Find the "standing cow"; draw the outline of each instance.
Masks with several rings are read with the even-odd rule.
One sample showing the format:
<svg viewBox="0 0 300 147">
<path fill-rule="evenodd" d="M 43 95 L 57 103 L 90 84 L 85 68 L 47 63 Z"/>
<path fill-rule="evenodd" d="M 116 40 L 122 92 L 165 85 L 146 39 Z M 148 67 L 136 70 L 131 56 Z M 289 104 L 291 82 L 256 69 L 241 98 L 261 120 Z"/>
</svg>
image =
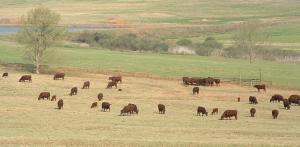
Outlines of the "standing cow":
<svg viewBox="0 0 300 147">
<path fill-rule="evenodd" d="M 60 99 L 57 104 L 58 108 L 59 109 L 63 109 L 63 107 L 64 103 L 62 99 Z"/>
<path fill-rule="evenodd" d="M 120 76 L 111 76 L 113 77 L 109 77 L 109 81 L 110 80 L 113 82 L 119 83 L 118 82 L 122 83 L 122 77 Z"/>
<path fill-rule="evenodd" d="M 283 102 L 283 104 L 284 108 L 289 110 L 290 108 L 290 103 L 288 99 L 284 99 Z"/>
<path fill-rule="evenodd" d="M 66 73 L 56 73 L 53 78 L 53 80 L 57 80 L 61 79 L 64 80 L 65 74 Z"/>
<path fill-rule="evenodd" d="M 102 111 L 106 112 L 108 109 L 110 112 L 110 108 L 111 104 L 107 102 L 103 102 L 102 105 Z"/>
<path fill-rule="evenodd" d="M 278 115 L 279 115 L 279 111 L 275 109 L 271 111 L 273 112 L 272 113 L 273 119 L 277 119 Z"/>
<path fill-rule="evenodd" d="M 90 86 L 90 82 L 89 81 L 85 81 L 83 85 L 82 89 L 88 89 Z"/>
<path fill-rule="evenodd" d="M 201 106 L 198 106 L 197 111 L 197 113 L 198 117 L 201 113 L 203 115 L 201 116 L 206 115 L 207 117 L 208 114 L 205 108 Z"/>
<path fill-rule="evenodd" d="M 218 108 L 213 108 L 211 115 L 218 114 Z"/>
<path fill-rule="evenodd" d="M 50 100 L 50 92 L 41 92 L 38 98 L 38 100 L 43 99 L 44 99 Z"/>
<path fill-rule="evenodd" d="M 32 80 L 31 75 L 25 75 L 21 76 L 21 78 L 19 80 L 19 82 L 24 82 L 29 81 L 27 82 L 32 82 Z"/>
<path fill-rule="evenodd" d="M 249 103 L 252 104 L 258 104 L 257 98 L 253 96 L 250 96 L 249 99 Z"/>
<path fill-rule="evenodd" d="M 300 95 L 291 95 L 288 99 L 291 105 L 292 103 L 300 105 Z"/>
<path fill-rule="evenodd" d="M 74 88 L 71 88 L 70 96 L 77 95 L 77 91 L 78 91 L 77 87 L 72 87 Z"/>
<path fill-rule="evenodd" d="M 266 85 L 264 84 L 260 85 L 256 85 L 252 86 L 255 87 L 258 91 L 259 93 L 261 89 L 265 91 L 266 93 Z"/>
<path fill-rule="evenodd" d="M 117 82 L 113 81 L 112 81 L 110 82 L 109 82 L 106 88 L 109 89 L 107 88 L 112 88 L 114 85 L 117 90 Z"/>
<path fill-rule="evenodd" d="M 103 93 L 99 93 L 97 96 L 97 97 L 100 102 L 103 98 Z"/>
<path fill-rule="evenodd" d="M 282 99 L 284 99 L 282 95 L 276 94 L 272 96 L 270 100 L 270 102 L 279 102 L 284 100 Z"/>
<path fill-rule="evenodd" d="M 251 108 L 250 111 L 250 113 L 251 117 L 255 117 L 256 109 L 255 108 Z"/>
<path fill-rule="evenodd" d="M 227 118 L 231 119 L 231 117 L 235 117 L 236 121 L 238 117 L 238 111 L 236 110 L 228 110 L 224 111 L 224 112 L 221 117 L 221 120 L 225 119 L 223 118 Z"/>
<path fill-rule="evenodd" d="M 158 104 L 158 107 L 159 113 L 164 114 L 165 114 L 166 109 L 165 111 L 165 105 L 162 104 Z"/>
<path fill-rule="evenodd" d="M 8 77 L 8 73 L 6 72 L 7 73 L 3 73 L 2 77 L 4 78 Z"/>
<path fill-rule="evenodd" d="M 194 87 L 193 90 L 193 96 L 195 94 L 199 94 L 199 87 Z"/>
</svg>

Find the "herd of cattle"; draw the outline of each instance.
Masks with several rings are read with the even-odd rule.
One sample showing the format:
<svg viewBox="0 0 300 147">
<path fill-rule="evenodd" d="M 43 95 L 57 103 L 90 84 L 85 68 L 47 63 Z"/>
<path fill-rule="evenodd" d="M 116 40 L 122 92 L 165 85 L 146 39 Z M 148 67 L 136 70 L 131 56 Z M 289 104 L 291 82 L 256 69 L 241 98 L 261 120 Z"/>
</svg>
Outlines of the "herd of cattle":
<svg viewBox="0 0 300 147">
<path fill-rule="evenodd" d="M 195 78 L 183 77 L 182 80 L 184 85 L 203 86 L 214 86 L 212 85 L 220 86 L 221 80 L 209 77 L 207 78 Z M 291 104 L 300 105 L 300 95 L 291 95 L 288 99 L 284 99 L 283 95 L 276 94 L 271 97 L 270 102 L 283 102 L 284 109 L 290 109 Z M 130 103 L 122 108 L 119 115 L 125 115 L 138 114 L 139 112 L 138 107 L 134 104 Z M 118 83 L 122 83 L 122 76 L 113 76 L 109 77 L 109 81 L 106 88 L 111 88 L 114 86 L 116 89 Z M 225 110 L 221 116 L 221 121 L 225 118 L 231 119 L 231 117 L 238 118 L 238 110 Z M 38 95 L 38 100 L 46 99 L 47 100 L 56 101 L 56 95 L 52 95 L 50 100 L 50 92 L 41 92 L 39 96 Z M 110 111 L 111 104 L 107 102 L 102 102 L 101 108 L 103 112 Z M 205 107 L 199 106 L 197 110 L 197 115 L 209 115 Z M 18 82 L 32 82 L 31 75 L 22 75 Z M 54 75 L 53 80 L 64 80 L 66 74 L 62 73 L 58 73 Z M 160 114 L 165 114 L 166 108 L 164 104 L 158 104 L 158 110 Z M 258 99 L 254 96 L 249 96 L 249 104 L 258 104 Z M 70 96 L 77 95 L 78 89 L 77 87 L 72 87 L 69 94 Z M 266 91 L 266 85 L 254 85 L 255 88 L 260 92 L 261 89 Z M 271 114 L 275 120 L 279 114 L 279 110 L 273 109 Z M 58 109 L 63 109 L 64 102 L 60 98 L 57 103 Z M 90 88 L 90 81 L 84 81 L 82 89 L 86 89 Z M 251 107 L 250 112 L 250 116 L 255 118 L 256 109 Z M 192 94 L 199 94 L 199 87 L 193 87 Z M 97 97 L 100 102 L 103 98 L 103 93 L 98 93 Z M 213 108 L 211 115 L 218 114 L 218 108 Z M 90 108 L 94 108 L 98 107 L 98 102 L 93 102 Z M 3 73 L 2 78 L 8 77 L 8 73 Z M 237 101 L 240 102 L 240 98 L 238 97 Z M 120 92 L 123 89 L 119 89 Z"/>
</svg>

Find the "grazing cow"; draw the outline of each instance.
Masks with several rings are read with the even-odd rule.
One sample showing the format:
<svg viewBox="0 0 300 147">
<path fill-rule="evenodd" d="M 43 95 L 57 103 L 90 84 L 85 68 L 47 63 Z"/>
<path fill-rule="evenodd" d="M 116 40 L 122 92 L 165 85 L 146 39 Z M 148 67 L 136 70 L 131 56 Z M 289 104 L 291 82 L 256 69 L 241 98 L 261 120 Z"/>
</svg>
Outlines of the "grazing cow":
<svg viewBox="0 0 300 147">
<path fill-rule="evenodd" d="M 4 78 L 8 77 L 8 73 L 6 72 L 7 73 L 3 73 L 2 77 Z"/>
<path fill-rule="evenodd" d="M 262 88 L 266 93 L 266 85 L 264 84 L 260 85 L 256 85 L 252 86 L 255 87 L 258 91 L 259 93 Z"/>
<path fill-rule="evenodd" d="M 198 117 L 201 113 L 203 117 L 204 113 L 207 117 L 208 114 L 205 108 L 200 106 L 198 106 L 197 113 Z"/>
<path fill-rule="evenodd" d="M 253 96 L 250 96 L 249 99 L 249 103 L 252 104 L 258 104 L 257 98 Z"/>
<path fill-rule="evenodd" d="M 90 82 L 89 81 L 85 81 L 83 85 L 82 89 L 88 89 L 90 86 Z"/>
<path fill-rule="evenodd" d="M 129 103 L 128 106 L 130 108 L 130 112 L 131 114 L 135 113 L 138 114 L 139 112 L 139 111 L 136 105 L 131 103 Z"/>
<path fill-rule="evenodd" d="M 74 88 L 71 88 L 70 96 L 77 95 L 77 91 L 78 91 L 77 87 L 72 87 Z"/>
<path fill-rule="evenodd" d="M 38 98 L 38 100 L 43 99 L 47 98 L 45 99 L 50 100 L 50 92 L 41 92 Z"/>
<path fill-rule="evenodd" d="M 97 105 L 97 102 L 96 102 L 92 103 L 92 104 L 90 108 L 94 108 L 97 107 L 98 103 Z"/>
<path fill-rule="evenodd" d="M 299 103 L 300 99 L 300 95 L 291 95 L 288 99 L 291 105 L 292 103 L 300 105 L 300 101 Z"/>
<path fill-rule="evenodd" d="M 58 109 L 62 109 L 64 104 L 62 99 L 60 99 L 57 104 L 58 108 Z"/>
<path fill-rule="evenodd" d="M 166 109 L 165 111 L 165 105 L 162 104 L 158 104 L 158 107 L 159 113 L 164 114 L 165 114 Z"/>
<path fill-rule="evenodd" d="M 273 119 L 277 119 L 278 115 L 279 115 L 279 111 L 275 109 L 271 111 L 273 112 L 272 113 Z"/>
<path fill-rule="evenodd" d="M 283 102 L 283 104 L 284 108 L 289 110 L 290 108 L 290 103 L 288 99 L 284 99 Z"/>
<path fill-rule="evenodd" d="M 218 108 L 213 108 L 211 115 L 218 114 Z"/>
<path fill-rule="evenodd" d="M 270 102 L 275 102 L 273 101 L 278 102 L 283 101 L 283 99 L 284 99 L 282 95 L 276 94 L 272 96 L 270 100 Z"/>
<path fill-rule="evenodd" d="M 97 96 L 99 101 L 101 101 L 103 98 L 103 93 L 99 93 L 98 96 Z"/>
<path fill-rule="evenodd" d="M 127 106 L 124 106 L 122 110 L 120 111 L 120 115 L 128 114 L 132 114 L 129 112 L 131 112 L 130 108 L 127 104 Z"/>
<path fill-rule="evenodd" d="M 255 108 L 251 108 L 250 111 L 250 113 L 251 117 L 255 117 L 256 109 Z"/>
<path fill-rule="evenodd" d="M 112 86 L 116 86 L 114 87 L 117 88 L 117 82 L 113 81 L 109 82 L 106 88 L 109 89 L 107 88 L 112 88 Z"/>
<path fill-rule="evenodd" d="M 32 80 L 31 75 L 23 75 L 19 80 L 19 82 L 24 82 L 29 81 L 27 82 L 32 82 Z"/>
<path fill-rule="evenodd" d="M 214 79 L 210 77 L 204 79 L 206 84 L 206 85 L 211 86 L 213 86 L 214 82 Z"/>
<path fill-rule="evenodd" d="M 193 96 L 195 93 L 199 94 L 199 87 L 194 87 L 193 90 Z"/>
<path fill-rule="evenodd" d="M 238 96 L 237 101 L 240 102 L 240 97 L 239 98 Z"/>
<path fill-rule="evenodd" d="M 110 112 L 110 108 L 111 104 L 107 102 L 102 102 L 102 111 L 106 112 L 108 109 Z"/>
<path fill-rule="evenodd" d="M 221 80 L 219 79 L 214 79 L 214 81 L 216 85 L 216 86 L 220 86 Z"/>
<path fill-rule="evenodd" d="M 64 80 L 65 74 L 66 73 L 56 73 L 53 78 L 53 80 L 57 80 L 61 79 Z"/>
<path fill-rule="evenodd" d="M 53 95 L 51 99 L 51 101 L 56 101 L 56 95 Z"/>
<path fill-rule="evenodd" d="M 111 76 L 113 77 L 109 77 L 109 81 L 110 80 L 113 82 L 119 83 L 118 82 L 122 83 L 122 77 L 120 76 Z"/>
<path fill-rule="evenodd" d="M 221 117 L 221 120 L 225 119 L 223 118 L 227 118 L 232 119 L 230 118 L 234 116 L 237 121 L 238 115 L 238 111 L 236 110 L 227 110 L 225 111 L 224 112 Z"/>
</svg>

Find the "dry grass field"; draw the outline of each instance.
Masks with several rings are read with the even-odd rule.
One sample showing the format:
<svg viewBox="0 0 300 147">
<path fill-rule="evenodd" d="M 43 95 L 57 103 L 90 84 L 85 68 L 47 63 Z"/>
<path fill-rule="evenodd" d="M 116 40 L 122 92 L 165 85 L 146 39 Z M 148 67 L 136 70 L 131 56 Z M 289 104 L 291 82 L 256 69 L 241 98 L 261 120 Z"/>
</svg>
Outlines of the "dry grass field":
<svg viewBox="0 0 300 147">
<path fill-rule="evenodd" d="M 93 74 L 67 75 L 65 80 L 54 81 L 52 75 L 33 75 L 33 83 L 21 83 L 17 82 L 22 73 L 12 71 L 7 79 L 0 78 L 0 115 L 0 146 L 126 146 L 130 147 L 135 146 L 223 146 L 300 146 L 300 106 L 292 106 L 291 110 L 284 110 L 281 103 L 270 103 L 269 99 L 274 93 L 282 94 L 285 98 L 292 94 L 299 94 L 299 91 L 275 89 L 268 89 L 266 93 L 259 93 L 251 87 L 245 87 L 224 83 L 219 87 L 200 87 L 200 95 L 192 96 L 192 86 L 187 87 L 183 86 L 180 81 L 147 79 L 149 78 L 123 77 L 123 83 L 118 86 L 124 90 L 119 92 L 115 89 L 105 89 L 109 75 Z M 38 101 L 37 97 L 41 91 L 49 91 L 65 101 L 63 110 L 56 109 L 58 103 L 44 100 Z M 100 108 L 90 109 L 91 104 L 97 101 L 97 95 L 101 91 L 104 95 L 104 101 L 112 103 L 111 112 L 101 112 Z M 127 116 L 119 116 L 121 108 L 129 103 L 136 103 L 140 111 L 139 115 Z M 240 112 L 238 120 L 218 120 L 225 109 L 236 109 Z M 204 106 L 210 113 L 213 107 L 219 107 L 219 115 L 196 116 L 197 106 Z M 259 105 L 248 105 L 248 97 L 251 95 L 257 96 Z M 160 102 L 166 105 L 166 115 L 158 114 L 157 106 Z M 77 96 L 68 96 L 69 91 L 74 85 L 80 88 Z M 277 120 L 272 119 L 271 109 L 277 109 L 281 112 Z M 85 80 L 91 81 L 91 88 L 86 90 L 81 89 L 82 85 Z M 251 119 L 249 111 L 253 107 L 257 109 L 256 117 Z M 236 101 L 236 97 L 241 97 L 241 103 Z"/>
</svg>

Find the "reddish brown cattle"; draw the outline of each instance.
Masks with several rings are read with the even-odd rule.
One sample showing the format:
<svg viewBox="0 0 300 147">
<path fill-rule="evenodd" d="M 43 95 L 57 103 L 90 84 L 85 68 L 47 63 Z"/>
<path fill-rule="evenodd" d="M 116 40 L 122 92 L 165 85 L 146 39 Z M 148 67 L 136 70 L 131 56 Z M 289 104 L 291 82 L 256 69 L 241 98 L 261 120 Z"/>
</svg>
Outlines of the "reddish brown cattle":
<svg viewBox="0 0 300 147">
<path fill-rule="evenodd" d="M 190 84 L 188 83 L 189 77 L 182 77 L 183 84 L 188 85 Z"/>
<path fill-rule="evenodd" d="M 227 110 L 225 111 L 224 112 L 222 116 L 221 115 L 221 120 L 225 119 L 223 118 L 227 118 L 231 119 L 231 117 L 235 117 L 236 121 L 238 117 L 238 111 L 236 110 Z"/>
<path fill-rule="evenodd" d="M 216 85 L 216 86 L 220 86 L 221 80 L 219 79 L 214 79 L 214 81 Z"/>
<path fill-rule="evenodd" d="M 2 77 L 4 78 L 8 77 L 8 73 L 6 72 L 7 73 L 3 73 Z"/>
<path fill-rule="evenodd" d="M 130 113 L 133 114 L 133 113 L 138 114 L 139 112 L 139 111 L 136 105 L 131 103 L 128 104 L 128 105 L 131 111 Z"/>
<path fill-rule="evenodd" d="M 292 103 L 300 105 L 300 101 L 299 103 L 300 99 L 300 95 L 291 95 L 288 99 L 291 105 Z"/>
<path fill-rule="evenodd" d="M 96 102 L 92 103 L 92 104 L 90 108 L 93 108 L 97 107 L 98 103 Z"/>
<path fill-rule="evenodd" d="M 273 112 L 272 113 L 273 119 L 277 119 L 278 115 L 279 115 L 279 111 L 275 109 L 271 111 Z"/>
<path fill-rule="evenodd" d="M 97 96 L 99 101 L 101 101 L 103 98 L 103 93 L 99 93 L 98 96 Z"/>
<path fill-rule="evenodd" d="M 113 82 L 119 83 L 118 82 L 122 83 L 122 77 L 120 76 L 111 76 L 113 77 L 109 77 L 109 81 L 110 80 Z"/>
<path fill-rule="evenodd" d="M 57 104 L 58 108 L 58 109 L 62 109 L 64 104 L 63 100 L 61 99 L 60 99 Z"/>
<path fill-rule="evenodd" d="M 111 104 L 107 102 L 102 102 L 102 111 L 106 112 L 107 110 L 110 111 L 110 108 Z"/>
<path fill-rule="evenodd" d="M 50 92 L 41 92 L 38 98 L 38 100 L 43 99 L 44 99 L 50 100 Z"/>
<path fill-rule="evenodd" d="M 198 106 L 197 113 L 198 117 L 201 113 L 203 117 L 204 113 L 207 117 L 208 114 L 205 108 L 201 106 Z"/>
<path fill-rule="evenodd" d="M 257 98 L 253 96 L 250 96 L 249 99 L 249 103 L 252 104 L 258 104 Z"/>
<path fill-rule="evenodd" d="M 290 103 L 288 99 L 284 99 L 283 102 L 283 104 L 284 108 L 289 110 L 290 108 Z"/>
<path fill-rule="evenodd" d="M 90 86 L 90 82 L 89 81 L 85 81 L 83 85 L 82 89 L 88 89 Z"/>
<path fill-rule="evenodd" d="M 218 114 L 218 108 L 213 108 L 211 115 Z"/>
<path fill-rule="evenodd" d="M 116 89 L 117 87 L 117 82 L 113 81 L 112 81 L 110 82 L 109 82 L 106 88 L 109 89 L 107 88 L 112 88 L 114 85 Z"/>
<path fill-rule="evenodd" d="M 284 100 L 282 99 L 284 99 L 282 95 L 276 94 L 272 96 L 270 100 L 270 102 L 279 102 Z"/>
<path fill-rule="evenodd" d="M 166 109 L 165 111 L 165 105 L 162 104 L 158 104 L 158 107 L 159 113 L 164 114 L 165 114 Z"/>
<path fill-rule="evenodd" d="M 19 80 L 19 82 L 24 82 L 29 81 L 27 82 L 32 82 L 31 75 L 25 75 L 21 76 L 21 78 Z"/>
<path fill-rule="evenodd" d="M 56 101 L 56 95 L 53 95 L 51 99 L 51 101 Z"/>
<path fill-rule="evenodd" d="M 71 88 L 70 96 L 77 95 L 77 91 L 78 91 L 77 87 L 72 87 L 74 88 Z"/>
<path fill-rule="evenodd" d="M 195 94 L 199 94 L 199 87 L 194 87 L 193 90 L 193 96 Z"/>
<path fill-rule="evenodd" d="M 53 78 L 53 80 L 57 80 L 61 79 L 64 80 L 65 74 L 66 73 L 56 73 Z"/>
<path fill-rule="evenodd" d="M 262 88 L 266 93 L 266 85 L 264 84 L 260 85 L 256 85 L 252 86 L 255 87 L 258 91 L 259 93 Z"/>
<path fill-rule="evenodd" d="M 126 115 L 131 114 L 131 112 L 130 114 L 131 110 L 129 106 L 127 105 L 128 106 L 124 106 L 122 110 L 120 111 L 120 115 L 123 115 L 128 114 Z"/>
<path fill-rule="evenodd" d="M 251 108 L 250 111 L 250 113 L 251 117 L 255 117 L 256 109 L 255 108 Z"/>
</svg>

